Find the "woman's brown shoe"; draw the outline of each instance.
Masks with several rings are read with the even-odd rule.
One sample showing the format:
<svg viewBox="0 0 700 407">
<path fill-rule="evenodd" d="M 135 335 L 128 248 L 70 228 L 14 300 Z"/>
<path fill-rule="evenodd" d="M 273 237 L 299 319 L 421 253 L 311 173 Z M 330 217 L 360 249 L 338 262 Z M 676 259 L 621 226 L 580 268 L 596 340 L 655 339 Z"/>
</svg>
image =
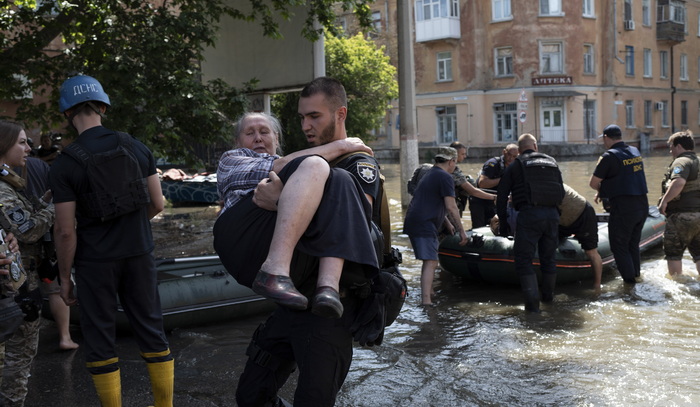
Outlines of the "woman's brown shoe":
<svg viewBox="0 0 700 407">
<path fill-rule="evenodd" d="M 308 306 L 308 299 L 296 289 L 290 277 L 286 276 L 269 274 L 261 269 L 257 274 L 252 286 L 252 290 L 256 293 L 262 296 L 272 300 L 281 305 L 298 310 L 305 310 Z"/>
</svg>

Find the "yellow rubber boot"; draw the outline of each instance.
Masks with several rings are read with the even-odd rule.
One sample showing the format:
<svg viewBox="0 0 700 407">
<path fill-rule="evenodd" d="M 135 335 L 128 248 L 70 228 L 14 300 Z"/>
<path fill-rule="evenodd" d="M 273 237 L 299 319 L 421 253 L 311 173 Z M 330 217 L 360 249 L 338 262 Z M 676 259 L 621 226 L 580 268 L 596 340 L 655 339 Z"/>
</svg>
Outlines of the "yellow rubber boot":
<svg viewBox="0 0 700 407">
<path fill-rule="evenodd" d="M 94 385 L 101 403 L 101 406 L 106 407 L 122 407 L 121 396 L 121 389 L 120 372 L 118 368 L 116 371 L 104 374 L 96 374 L 92 375 Z"/>
<path fill-rule="evenodd" d="M 153 363 L 146 363 L 150 377 L 155 404 L 155 407 L 173 407 L 174 377 L 174 360 L 169 360 L 169 361 Z"/>
</svg>

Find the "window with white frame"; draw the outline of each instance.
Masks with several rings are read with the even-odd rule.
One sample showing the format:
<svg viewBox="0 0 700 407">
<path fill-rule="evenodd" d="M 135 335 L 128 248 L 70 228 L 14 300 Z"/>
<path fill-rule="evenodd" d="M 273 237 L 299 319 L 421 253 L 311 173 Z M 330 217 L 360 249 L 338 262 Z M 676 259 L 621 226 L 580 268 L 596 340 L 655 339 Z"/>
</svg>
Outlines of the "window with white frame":
<svg viewBox="0 0 700 407">
<path fill-rule="evenodd" d="M 594 11 L 594 0 L 583 0 L 583 10 L 582 15 L 585 17 L 594 17 L 595 12 Z"/>
<path fill-rule="evenodd" d="M 687 54 L 681 54 L 680 59 L 679 75 L 681 80 L 687 81 L 688 79 L 688 61 Z"/>
<path fill-rule="evenodd" d="M 435 109 L 436 113 L 438 142 L 441 144 L 450 143 L 457 140 L 457 127 L 456 106 L 440 106 Z"/>
<path fill-rule="evenodd" d="M 511 4 L 511 0 L 492 0 L 492 17 L 493 21 L 500 21 L 510 19 L 512 19 Z"/>
<path fill-rule="evenodd" d="M 517 139 L 518 135 L 517 104 L 515 103 L 498 103 L 493 105 L 494 115 L 494 120 L 495 142 L 502 142 L 513 141 Z"/>
<path fill-rule="evenodd" d="M 452 81 L 452 61 L 451 52 L 438 52 L 437 55 L 437 81 Z"/>
<path fill-rule="evenodd" d="M 505 47 L 501 48 L 495 48 L 495 58 L 496 76 L 512 76 L 513 74 L 512 62 L 513 58 L 513 51 L 511 47 Z"/>
<path fill-rule="evenodd" d="M 624 0 L 623 17 L 625 21 L 629 21 L 633 20 L 632 5 L 632 0 Z"/>
<path fill-rule="evenodd" d="M 660 78 L 664 79 L 668 78 L 668 66 L 669 62 L 668 55 L 668 51 L 661 51 L 659 52 L 660 72 Z"/>
<path fill-rule="evenodd" d="M 634 61 L 634 47 L 632 46 L 625 46 L 625 71 L 627 76 L 634 76 L 635 72 Z"/>
<path fill-rule="evenodd" d="M 642 21 L 643 25 L 648 26 L 652 25 L 651 24 L 651 0 L 642 0 Z"/>
<path fill-rule="evenodd" d="M 662 127 L 669 127 L 668 108 L 668 101 L 662 101 L 661 104 L 662 104 L 661 115 L 661 123 Z"/>
<path fill-rule="evenodd" d="M 681 126 L 688 126 L 688 103 L 686 100 L 682 100 L 681 103 Z"/>
<path fill-rule="evenodd" d="M 541 16 L 563 16 L 562 7 L 562 0 L 539 0 L 540 6 L 539 8 Z"/>
<path fill-rule="evenodd" d="M 372 26 L 375 32 L 381 32 L 382 30 L 382 25 L 381 12 L 377 11 L 373 12 L 372 13 Z"/>
<path fill-rule="evenodd" d="M 653 73 L 652 72 L 652 50 L 650 49 L 645 48 L 643 58 L 644 56 L 643 67 L 644 71 L 643 76 L 646 77 L 652 77 Z"/>
<path fill-rule="evenodd" d="M 678 23 L 686 25 L 686 11 L 685 2 L 671 0 L 666 4 L 657 4 L 657 22 L 662 22 L 669 21 Z"/>
<path fill-rule="evenodd" d="M 644 103 L 644 126 L 648 128 L 653 127 L 652 123 L 653 115 L 652 117 L 653 111 L 653 107 L 652 103 L 654 103 L 650 100 L 645 100 Z"/>
<path fill-rule="evenodd" d="M 594 48 L 592 44 L 584 44 L 583 65 L 583 74 L 594 74 Z"/>
<path fill-rule="evenodd" d="M 634 101 L 632 100 L 626 100 L 625 102 L 626 120 L 626 127 L 629 128 L 634 128 L 635 126 L 634 113 Z"/>
<path fill-rule="evenodd" d="M 543 74 L 548 74 L 563 73 L 563 54 L 562 49 L 564 45 L 560 42 L 540 42 L 540 72 Z"/>
<path fill-rule="evenodd" d="M 598 135 L 595 129 L 596 117 L 596 100 L 584 100 L 584 119 L 585 127 L 587 131 L 586 139 L 590 140 L 592 139 L 596 139 Z"/>
<path fill-rule="evenodd" d="M 416 20 L 418 21 L 422 21 L 440 18 L 453 17 L 459 17 L 459 0 L 417 0 L 415 4 Z"/>
</svg>

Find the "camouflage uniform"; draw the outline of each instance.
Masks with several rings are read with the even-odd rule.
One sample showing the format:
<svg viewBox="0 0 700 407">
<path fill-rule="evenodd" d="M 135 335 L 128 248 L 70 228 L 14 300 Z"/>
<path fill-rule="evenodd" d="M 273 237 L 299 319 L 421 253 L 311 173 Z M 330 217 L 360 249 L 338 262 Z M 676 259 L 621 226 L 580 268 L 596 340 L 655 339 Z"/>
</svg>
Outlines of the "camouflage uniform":
<svg viewBox="0 0 700 407">
<path fill-rule="evenodd" d="M 28 278 L 24 286 L 20 290 L 30 292 L 39 287 L 39 279 L 37 271 L 37 267 L 43 254 L 42 238 L 49 230 L 54 221 L 55 212 L 53 204 L 38 204 L 40 208 L 35 210 L 30 200 L 16 190 L 24 188 L 24 181 L 16 174 L 8 169 L 9 175 L 0 175 L 0 216 L 7 218 L 3 223 L 9 222 L 11 226 L 10 230 L 16 237 L 19 243 L 22 262 Z M 25 320 L 12 337 L 4 343 L 4 354 L 0 354 L 0 362 L 3 358 L 5 363 L 0 363 L 0 367 L 4 366 L 0 388 L 0 404 L 5 407 L 18 406 L 23 406 L 27 391 L 28 380 L 32 362 L 37 352 L 40 321 L 39 317 L 31 322 Z"/>
</svg>

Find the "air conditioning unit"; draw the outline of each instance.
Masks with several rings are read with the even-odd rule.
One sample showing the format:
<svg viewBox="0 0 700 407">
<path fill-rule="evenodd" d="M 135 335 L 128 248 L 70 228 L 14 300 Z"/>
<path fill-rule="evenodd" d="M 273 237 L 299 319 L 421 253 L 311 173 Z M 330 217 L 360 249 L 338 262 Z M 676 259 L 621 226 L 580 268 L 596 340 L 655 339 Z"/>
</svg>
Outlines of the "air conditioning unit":
<svg viewBox="0 0 700 407">
<path fill-rule="evenodd" d="M 625 30 L 630 31 L 634 30 L 635 28 L 635 22 L 632 20 L 625 20 L 624 22 L 624 26 Z"/>
<path fill-rule="evenodd" d="M 656 102 L 655 106 L 656 110 L 660 111 L 664 110 L 664 102 Z"/>
</svg>

